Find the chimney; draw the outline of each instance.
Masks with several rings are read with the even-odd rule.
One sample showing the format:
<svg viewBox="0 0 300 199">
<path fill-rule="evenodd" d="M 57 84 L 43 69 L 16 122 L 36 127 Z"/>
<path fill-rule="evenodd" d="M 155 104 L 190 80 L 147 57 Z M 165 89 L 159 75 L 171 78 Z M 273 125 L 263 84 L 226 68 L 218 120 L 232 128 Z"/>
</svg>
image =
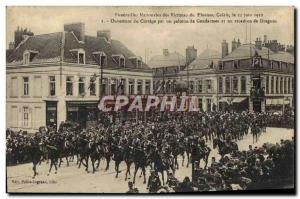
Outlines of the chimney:
<svg viewBox="0 0 300 199">
<path fill-rule="evenodd" d="M 100 30 L 98 31 L 97 32 L 97 37 L 99 38 L 103 37 L 101 38 L 105 38 L 107 42 L 111 42 L 111 31 L 109 30 Z"/>
<path fill-rule="evenodd" d="M 270 43 L 270 50 L 272 50 L 274 52 L 278 52 L 278 44 L 277 40 L 272 40 Z"/>
<path fill-rule="evenodd" d="M 267 43 L 267 35 L 264 35 L 264 39 L 263 43 Z"/>
<path fill-rule="evenodd" d="M 76 37 L 77 37 L 78 41 L 84 42 L 85 34 L 85 24 L 83 23 L 72 23 L 70 24 L 65 24 L 64 27 L 64 31 L 69 32 L 73 32 Z"/>
<path fill-rule="evenodd" d="M 14 42 L 10 42 L 9 45 L 9 50 L 11 50 L 15 48 L 15 46 Z"/>
<path fill-rule="evenodd" d="M 26 36 L 29 37 L 27 36 L 32 36 L 35 34 L 29 30 L 26 29 L 28 28 L 23 29 L 23 28 L 18 27 L 16 31 L 14 33 L 14 48 L 16 48 L 20 43 L 20 42 L 26 38 Z"/>
<path fill-rule="evenodd" d="M 223 58 L 228 55 L 228 44 L 225 39 L 224 41 L 223 39 L 222 46 L 222 58 Z"/>
<path fill-rule="evenodd" d="M 186 61 L 187 65 L 188 65 L 194 61 L 197 57 L 197 49 L 194 48 L 194 46 L 188 46 L 186 49 Z"/>
<path fill-rule="evenodd" d="M 232 53 L 237 47 L 237 42 L 235 41 L 235 37 L 234 40 L 232 42 Z"/>
<path fill-rule="evenodd" d="M 168 56 L 169 54 L 169 53 L 168 49 L 163 49 L 163 54 L 164 56 Z"/>
<path fill-rule="evenodd" d="M 255 44 L 255 48 L 256 48 L 260 50 L 262 49 L 262 43 L 261 38 L 256 38 Z"/>
<path fill-rule="evenodd" d="M 239 40 L 238 38 L 237 47 L 237 48 L 241 46 L 240 38 Z"/>
</svg>

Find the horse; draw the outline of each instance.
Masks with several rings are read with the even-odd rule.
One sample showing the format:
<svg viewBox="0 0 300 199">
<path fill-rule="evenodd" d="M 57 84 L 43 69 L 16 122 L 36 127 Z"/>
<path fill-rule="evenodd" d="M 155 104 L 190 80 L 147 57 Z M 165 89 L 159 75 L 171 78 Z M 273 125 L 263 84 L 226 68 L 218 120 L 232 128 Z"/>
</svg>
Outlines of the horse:
<svg viewBox="0 0 300 199">
<path fill-rule="evenodd" d="M 170 157 L 165 157 L 163 158 L 161 154 L 160 155 L 158 151 L 154 151 L 151 158 L 152 158 L 152 162 L 154 163 L 154 169 L 156 172 L 160 172 L 162 176 L 163 184 L 164 186 L 164 171 L 169 171 L 170 169 L 174 172 L 172 173 L 175 174 L 174 159 L 173 159 Z"/>
<path fill-rule="evenodd" d="M 32 178 L 34 179 L 36 175 L 38 175 L 36 167 L 37 165 L 41 160 L 43 153 L 39 145 L 37 144 L 31 143 L 28 147 L 27 145 L 27 149 L 29 153 L 31 160 L 33 164 L 33 168 L 32 168 L 34 173 Z"/>
<path fill-rule="evenodd" d="M 123 154 L 123 150 L 120 146 L 116 145 L 112 145 L 112 150 L 113 158 L 112 158 L 115 162 L 115 166 L 116 176 L 114 177 L 118 178 L 118 174 L 122 172 L 120 170 L 119 172 L 119 167 L 120 163 L 124 160 Z"/>
<path fill-rule="evenodd" d="M 91 151 L 91 149 L 92 145 L 90 141 L 85 139 L 82 139 L 80 143 L 79 142 L 78 150 L 80 157 L 79 165 L 78 168 L 82 167 L 81 166 L 82 163 L 86 168 L 85 170 L 88 172 L 89 172 L 88 169 L 88 162 Z M 86 163 L 83 162 L 84 159 Z"/>
<path fill-rule="evenodd" d="M 134 150 L 133 148 L 133 161 L 135 165 L 135 169 L 134 174 L 133 183 L 135 183 L 136 174 L 139 168 L 143 169 L 142 170 L 142 174 L 143 172 L 144 180 L 143 182 L 145 185 L 146 181 L 146 173 L 145 169 L 147 165 L 147 159 L 145 151 L 143 149 L 139 149 L 135 148 Z"/>
<path fill-rule="evenodd" d="M 227 154 L 229 154 L 233 152 L 238 151 L 238 145 L 236 143 L 232 142 L 230 142 L 230 145 L 226 144 L 226 142 L 221 140 L 222 139 L 215 138 L 213 141 L 213 147 L 214 149 L 218 147 L 219 153 L 220 154 L 222 158 Z"/>
</svg>

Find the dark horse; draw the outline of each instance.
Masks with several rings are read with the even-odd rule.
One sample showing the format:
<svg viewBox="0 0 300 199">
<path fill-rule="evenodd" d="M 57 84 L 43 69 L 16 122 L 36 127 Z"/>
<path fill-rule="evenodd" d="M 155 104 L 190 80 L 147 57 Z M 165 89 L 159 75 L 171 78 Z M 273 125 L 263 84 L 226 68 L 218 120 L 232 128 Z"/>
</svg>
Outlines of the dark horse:
<svg viewBox="0 0 300 199">
<path fill-rule="evenodd" d="M 39 145 L 37 144 L 35 144 L 31 143 L 28 147 L 27 145 L 27 149 L 30 155 L 31 160 L 33 164 L 33 170 L 34 174 L 32 178 L 34 179 L 36 175 L 38 175 L 36 168 L 36 165 L 41 161 L 43 154 L 43 153 Z"/>
<path fill-rule="evenodd" d="M 216 149 L 214 148 L 218 147 L 219 153 L 220 154 L 222 158 L 227 154 L 231 154 L 230 153 L 238 151 L 238 145 L 234 142 L 230 141 L 229 143 L 226 143 L 226 141 L 222 141 L 221 139 L 217 138 L 216 137 L 213 141 L 213 148 Z"/>
<path fill-rule="evenodd" d="M 165 157 L 163 158 L 161 154 L 157 151 L 154 151 L 152 155 L 151 159 L 154 164 L 154 169 L 156 172 L 160 172 L 162 176 L 163 186 L 164 184 L 164 171 L 169 171 L 170 169 L 174 172 L 172 173 L 175 174 L 175 168 L 174 159 L 170 157 Z"/>
<path fill-rule="evenodd" d="M 143 169 L 142 170 L 142 174 L 143 172 L 144 180 L 143 182 L 145 185 L 146 181 L 146 173 L 145 169 L 147 165 L 147 159 L 145 151 L 141 149 L 132 149 L 134 150 L 133 153 L 133 160 L 135 165 L 135 169 L 134 174 L 133 183 L 135 183 L 136 174 L 139 168 Z"/>
</svg>

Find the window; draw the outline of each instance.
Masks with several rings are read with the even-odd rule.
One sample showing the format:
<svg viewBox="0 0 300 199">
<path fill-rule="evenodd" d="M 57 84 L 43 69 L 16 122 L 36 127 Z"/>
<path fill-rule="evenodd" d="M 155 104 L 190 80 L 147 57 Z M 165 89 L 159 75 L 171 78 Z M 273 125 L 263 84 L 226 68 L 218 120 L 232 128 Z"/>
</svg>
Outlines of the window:
<svg viewBox="0 0 300 199">
<path fill-rule="evenodd" d="M 29 125 L 29 108 L 27 107 L 23 107 L 23 125 L 24 127 L 28 127 Z"/>
<path fill-rule="evenodd" d="M 233 93 L 238 93 L 238 79 L 235 75 L 235 77 L 233 77 Z"/>
<path fill-rule="evenodd" d="M 275 91 L 276 89 L 275 93 L 278 94 L 279 92 L 279 78 L 277 77 L 275 77 Z"/>
<path fill-rule="evenodd" d="M 99 87 L 99 92 L 101 96 L 103 95 L 107 95 L 108 94 L 107 91 L 108 90 L 107 87 L 108 83 L 107 85 L 108 81 L 108 79 L 107 78 L 103 78 L 102 81 L 102 85 L 101 83 L 101 79 L 99 79 L 99 83 L 100 87 L 99 85 L 100 89 Z"/>
<path fill-rule="evenodd" d="M 66 80 L 66 95 L 68 96 L 72 96 L 73 94 L 73 77 L 68 76 Z"/>
<path fill-rule="evenodd" d="M 85 64 L 85 54 L 83 53 L 78 53 L 78 63 L 81 64 Z"/>
<path fill-rule="evenodd" d="M 11 97 L 17 97 L 18 95 L 18 81 L 17 77 L 12 77 L 11 80 Z"/>
<path fill-rule="evenodd" d="M 119 66 L 121 67 L 125 67 L 125 58 L 124 57 L 120 57 L 119 60 Z"/>
<path fill-rule="evenodd" d="M 119 83 L 118 87 L 117 91 L 118 89 L 118 93 L 122 94 L 121 95 L 125 94 L 125 88 L 126 80 L 125 79 L 121 79 Z"/>
<path fill-rule="evenodd" d="M 212 92 L 211 87 L 211 80 L 207 80 L 205 81 L 206 83 L 206 91 L 207 93 L 211 93 Z"/>
<path fill-rule="evenodd" d="M 246 77 L 242 76 L 241 79 L 241 93 L 244 94 L 246 93 Z"/>
<path fill-rule="evenodd" d="M 202 93 L 203 90 L 202 85 L 202 80 L 198 80 L 198 92 L 201 93 Z"/>
<path fill-rule="evenodd" d="M 271 94 L 275 93 L 274 92 L 274 77 L 272 75 L 271 80 Z"/>
<path fill-rule="evenodd" d="M 85 94 L 85 81 L 83 80 L 86 80 L 82 77 L 79 78 L 79 83 L 78 88 L 79 90 L 78 91 L 79 95 L 84 96 Z"/>
<path fill-rule="evenodd" d="M 287 87 L 287 93 L 291 93 L 290 88 L 290 78 L 287 78 L 287 85 L 288 89 Z"/>
<path fill-rule="evenodd" d="M 141 68 L 142 66 L 142 60 L 138 59 L 137 60 L 137 68 Z"/>
<path fill-rule="evenodd" d="M 287 78 L 284 78 L 284 89 L 283 87 L 284 91 L 284 94 L 288 93 L 287 92 Z"/>
<path fill-rule="evenodd" d="M 273 69 L 273 61 L 271 59 L 270 64 L 270 68 Z"/>
<path fill-rule="evenodd" d="M 223 64 L 223 62 L 219 62 L 218 66 L 219 68 L 219 70 L 223 70 L 224 69 Z"/>
<path fill-rule="evenodd" d="M 291 93 L 293 93 L 294 89 L 294 80 L 292 76 L 291 81 Z"/>
<path fill-rule="evenodd" d="M 146 81 L 145 84 L 145 94 L 150 94 L 150 81 Z"/>
<path fill-rule="evenodd" d="M 194 82 L 192 81 L 190 81 L 189 85 L 190 89 L 189 87 L 189 92 L 192 93 L 194 92 Z"/>
<path fill-rule="evenodd" d="M 203 99 L 201 98 L 198 99 L 198 103 L 199 105 L 198 106 L 200 111 L 203 111 Z"/>
<path fill-rule="evenodd" d="M 107 64 L 107 60 L 106 55 L 102 54 L 101 56 L 100 54 L 100 66 L 105 66 Z"/>
<path fill-rule="evenodd" d="M 239 65 L 239 60 L 235 60 L 234 63 L 234 68 L 237 69 Z"/>
<path fill-rule="evenodd" d="M 220 77 L 218 79 L 218 93 L 223 93 L 223 79 L 224 78 Z"/>
<path fill-rule="evenodd" d="M 266 76 L 266 92 L 268 95 L 269 91 L 269 76 Z"/>
<path fill-rule="evenodd" d="M 90 80 L 90 87 L 89 85 L 90 92 L 90 96 L 95 96 L 96 95 L 96 91 L 95 78 L 91 77 Z"/>
<path fill-rule="evenodd" d="M 283 77 L 281 77 L 280 80 L 280 92 L 282 95 L 283 91 L 283 85 L 284 87 L 283 82 Z"/>
<path fill-rule="evenodd" d="M 225 82 L 225 93 L 230 93 L 231 90 L 230 79 L 229 77 L 226 77 Z"/>
<path fill-rule="evenodd" d="M 129 95 L 133 95 L 134 93 L 134 81 L 133 80 L 129 80 Z"/>
<path fill-rule="evenodd" d="M 56 88 L 54 87 L 56 87 L 55 76 L 50 76 L 49 79 L 49 95 L 51 96 L 55 96 L 56 92 Z"/>
<path fill-rule="evenodd" d="M 24 65 L 28 65 L 30 62 L 30 53 L 29 52 L 25 52 L 23 56 L 23 63 Z"/>
<path fill-rule="evenodd" d="M 142 94 L 143 90 L 142 92 L 142 82 L 143 81 L 139 80 L 137 82 L 137 94 Z"/>
<path fill-rule="evenodd" d="M 29 77 L 23 77 L 23 94 L 24 96 L 28 96 L 29 94 Z"/>
<path fill-rule="evenodd" d="M 110 80 L 111 88 L 111 95 L 116 95 L 117 93 L 117 80 L 116 79 L 112 79 Z"/>
</svg>

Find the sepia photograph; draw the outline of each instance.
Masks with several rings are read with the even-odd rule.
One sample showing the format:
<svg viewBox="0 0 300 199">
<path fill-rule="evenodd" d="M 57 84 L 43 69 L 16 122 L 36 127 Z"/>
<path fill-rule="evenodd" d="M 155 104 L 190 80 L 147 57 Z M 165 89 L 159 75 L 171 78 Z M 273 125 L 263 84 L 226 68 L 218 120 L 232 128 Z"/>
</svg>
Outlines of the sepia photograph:
<svg viewBox="0 0 300 199">
<path fill-rule="evenodd" d="M 295 7 L 289 6 L 174 6 L 6 6 L 6 134 L 6 192 L 11 194 L 18 193 L 120 194 L 169 194 L 192 193 L 196 194 L 269 192 L 295 193 L 296 158 L 295 153 L 296 83 L 295 48 Z"/>
</svg>

